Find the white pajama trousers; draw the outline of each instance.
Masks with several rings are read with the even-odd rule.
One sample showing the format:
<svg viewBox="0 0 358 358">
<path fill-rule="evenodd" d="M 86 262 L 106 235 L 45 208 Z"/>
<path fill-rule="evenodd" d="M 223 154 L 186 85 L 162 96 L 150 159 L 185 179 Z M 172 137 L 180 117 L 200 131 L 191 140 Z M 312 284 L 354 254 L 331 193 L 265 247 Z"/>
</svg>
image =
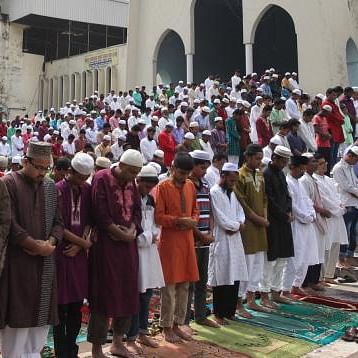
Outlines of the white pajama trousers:
<svg viewBox="0 0 358 358">
<path fill-rule="evenodd" d="M 341 244 L 337 242 L 334 242 L 331 247 L 330 250 L 326 250 L 325 253 L 325 261 L 323 267 L 323 277 L 326 278 L 334 278 L 336 266 L 339 259 L 340 246 Z"/>
<path fill-rule="evenodd" d="M 1 349 L 0 349 L 3 358 L 41 358 L 40 353 L 46 343 L 49 329 L 49 326 L 36 327 L 26 328 L 11 328 L 7 326 L 4 329 L 0 330 L 1 343 L 0 345 Z"/>
<path fill-rule="evenodd" d="M 266 253 L 262 251 L 254 254 L 245 255 L 249 281 L 240 281 L 239 292 L 239 297 L 244 297 L 247 292 L 254 292 L 258 291 L 263 277 L 264 263 L 264 258 L 266 255 Z"/>
<path fill-rule="evenodd" d="M 277 291 L 282 291 L 283 272 L 287 264 L 288 260 L 287 258 L 277 258 L 276 260 L 270 261 L 267 260 L 267 254 L 264 255 L 264 260 L 263 279 L 261 283 L 261 292 L 268 293 L 272 292 L 270 290 Z"/>
<path fill-rule="evenodd" d="M 294 258 L 289 258 L 283 274 L 283 291 L 291 291 L 292 287 L 301 287 L 305 279 L 309 265 L 305 263 L 295 264 L 294 262 Z"/>
</svg>

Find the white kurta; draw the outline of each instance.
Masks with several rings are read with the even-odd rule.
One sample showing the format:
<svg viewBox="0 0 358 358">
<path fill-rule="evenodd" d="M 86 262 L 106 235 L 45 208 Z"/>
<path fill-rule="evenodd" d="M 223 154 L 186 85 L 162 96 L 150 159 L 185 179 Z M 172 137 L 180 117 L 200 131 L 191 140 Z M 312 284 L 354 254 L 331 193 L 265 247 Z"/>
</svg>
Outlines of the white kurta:
<svg viewBox="0 0 358 358">
<path fill-rule="evenodd" d="M 292 212 L 294 219 L 291 225 L 292 227 L 293 240 L 294 244 L 294 256 L 293 261 L 296 268 L 298 268 L 304 264 L 311 265 L 319 264 L 317 242 L 315 229 L 313 223 L 316 217 L 314 208 L 313 207 L 313 203 L 306 193 L 302 185 L 299 181 L 288 174 L 286 178 L 290 195 L 292 199 Z"/>
<path fill-rule="evenodd" d="M 154 221 L 154 207 L 150 202 L 149 197 L 142 197 L 142 223 L 143 233 L 137 237 L 138 252 L 139 258 L 139 280 L 138 284 L 139 292 L 143 294 L 147 289 L 164 287 L 165 285 L 159 254 L 157 245 L 153 242 L 153 238 L 158 236 L 160 231 Z"/>
<path fill-rule="evenodd" d="M 257 120 L 260 116 L 262 112 L 262 107 L 258 106 L 259 105 L 254 105 L 251 110 L 250 115 L 250 120 L 249 118 L 251 130 L 250 134 L 250 138 L 253 143 L 257 143 L 258 142 L 258 138 L 256 126 L 256 122 Z"/>
<path fill-rule="evenodd" d="M 322 176 L 315 174 L 313 175 L 317 182 L 317 183 L 324 206 L 332 214 L 331 218 L 327 218 L 328 230 L 328 236 L 326 242 L 326 250 L 330 250 L 333 243 L 348 244 L 348 238 L 346 228 L 343 217 L 345 210 L 343 203 L 342 203 L 339 195 L 338 190 L 333 179 L 327 176 Z"/>
<path fill-rule="evenodd" d="M 219 183 L 220 179 L 220 170 L 212 165 L 207 169 L 205 176 L 205 178 L 209 185 L 209 188 L 212 188 L 214 185 Z"/>
<path fill-rule="evenodd" d="M 248 281 L 248 276 L 244 250 L 241 237 L 239 230 L 241 224 L 245 222 L 245 215 L 242 207 L 238 201 L 233 191 L 230 196 L 230 201 L 226 192 L 217 184 L 210 190 L 211 198 L 211 202 L 214 221 L 214 227 L 213 234 L 215 241 L 210 245 L 209 254 L 208 281 L 208 285 L 212 286 L 233 285 L 235 281 Z M 234 235 L 228 235 L 225 230 L 235 231 Z"/>
</svg>

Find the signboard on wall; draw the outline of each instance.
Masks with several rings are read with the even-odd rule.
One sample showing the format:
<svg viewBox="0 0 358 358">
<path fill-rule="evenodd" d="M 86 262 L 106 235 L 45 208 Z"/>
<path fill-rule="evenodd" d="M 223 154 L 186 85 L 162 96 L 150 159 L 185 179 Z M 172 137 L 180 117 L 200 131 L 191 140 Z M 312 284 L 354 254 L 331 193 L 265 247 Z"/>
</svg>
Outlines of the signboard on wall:
<svg viewBox="0 0 358 358">
<path fill-rule="evenodd" d="M 92 70 L 104 68 L 114 65 L 118 65 L 118 55 L 116 50 L 98 50 L 100 51 L 96 51 L 90 55 L 86 56 L 85 59 L 86 66 L 88 70 Z"/>
</svg>

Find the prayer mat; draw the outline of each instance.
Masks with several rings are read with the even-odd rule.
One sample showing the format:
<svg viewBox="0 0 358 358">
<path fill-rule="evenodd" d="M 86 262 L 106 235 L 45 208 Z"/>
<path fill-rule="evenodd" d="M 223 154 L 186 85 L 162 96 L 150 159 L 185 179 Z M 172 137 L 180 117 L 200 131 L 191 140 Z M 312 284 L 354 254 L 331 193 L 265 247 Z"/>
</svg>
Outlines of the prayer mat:
<svg viewBox="0 0 358 358">
<path fill-rule="evenodd" d="M 194 323 L 190 326 L 196 331 L 193 337 L 196 340 L 205 341 L 225 348 L 234 352 L 239 352 L 244 353 L 254 358 L 295 358 L 301 357 L 319 347 L 317 344 L 271 332 L 260 327 L 254 326 L 240 322 L 230 321 L 230 325 L 221 327 L 220 329 L 211 328 Z"/>
<path fill-rule="evenodd" d="M 253 319 L 246 319 L 238 316 L 239 321 L 263 327 L 271 331 L 302 339 L 321 345 L 325 345 L 330 343 L 343 336 L 346 329 L 350 327 L 358 325 L 358 315 L 355 313 L 348 312 L 324 306 L 307 303 L 302 303 L 298 302 L 290 305 L 281 304 L 279 309 L 271 313 L 265 313 L 250 311 L 254 317 Z"/>
<path fill-rule="evenodd" d="M 295 296 L 299 301 L 322 305 L 334 308 L 345 311 L 358 312 L 358 303 L 350 302 L 352 301 L 347 301 L 330 297 L 311 295 L 305 296 L 295 295 Z"/>
</svg>

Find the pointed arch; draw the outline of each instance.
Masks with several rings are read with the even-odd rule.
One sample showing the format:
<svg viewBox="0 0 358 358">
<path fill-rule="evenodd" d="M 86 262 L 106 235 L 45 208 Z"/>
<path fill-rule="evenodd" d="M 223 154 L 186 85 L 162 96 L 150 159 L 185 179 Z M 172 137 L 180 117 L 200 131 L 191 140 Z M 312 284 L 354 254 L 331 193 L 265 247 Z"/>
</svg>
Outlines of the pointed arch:
<svg viewBox="0 0 358 358">
<path fill-rule="evenodd" d="M 348 81 L 351 86 L 357 86 L 358 84 L 358 51 L 357 46 L 353 39 L 349 38 L 346 45 L 346 59 L 347 65 Z"/>
</svg>

